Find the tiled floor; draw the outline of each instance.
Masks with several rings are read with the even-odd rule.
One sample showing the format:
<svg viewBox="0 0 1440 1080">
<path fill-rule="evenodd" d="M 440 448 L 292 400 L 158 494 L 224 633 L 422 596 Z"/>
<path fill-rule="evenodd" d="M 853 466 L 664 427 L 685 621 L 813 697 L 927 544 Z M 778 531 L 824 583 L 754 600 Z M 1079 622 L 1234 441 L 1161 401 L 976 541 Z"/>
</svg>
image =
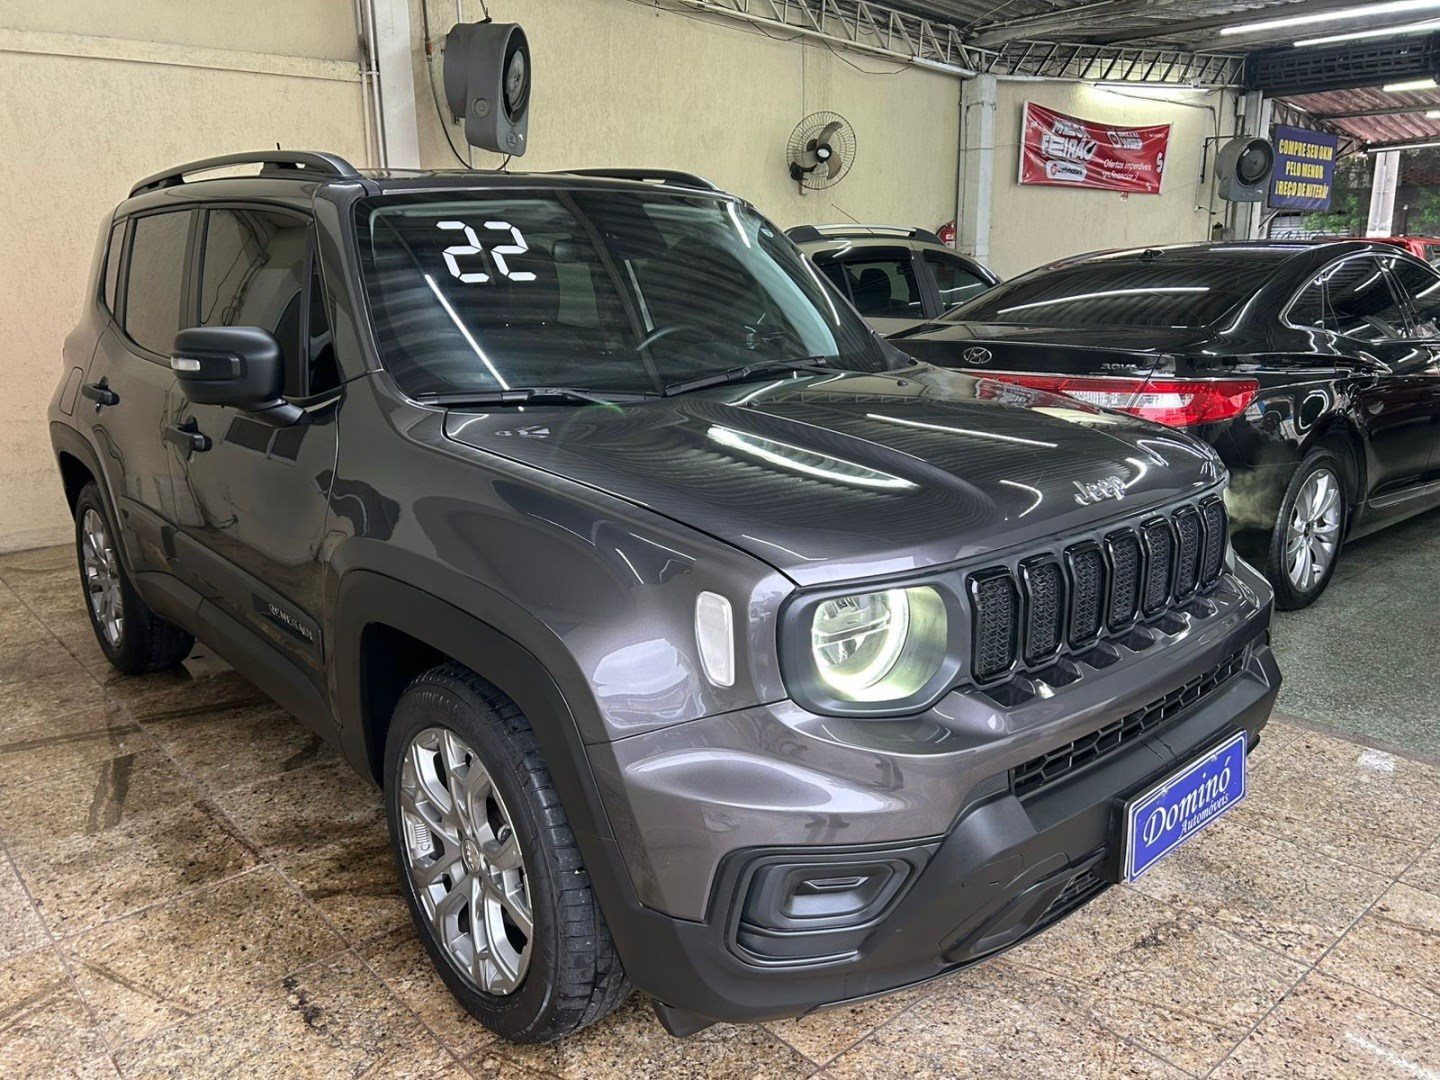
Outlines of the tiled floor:
<svg viewBox="0 0 1440 1080">
<path fill-rule="evenodd" d="M 393 882 L 379 797 L 322 744 L 217 661 L 199 654 L 178 674 L 121 679 L 104 666 L 85 620 L 69 551 L 49 549 L 0 560 L 0 1076 L 483 1076 L 888 1077 L 1015 1076 L 1440 1077 L 1440 767 L 1337 739 L 1291 716 L 1276 721 L 1256 754 L 1249 801 L 1134 887 L 1117 890 L 1011 954 L 923 989 L 797 1021 L 753 1027 L 719 1026 L 683 1042 L 666 1035 L 637 996 L 611 1019 L 556 1047 L 501 1046 L 451 1002 L 414 939 Z"/>
</svg>

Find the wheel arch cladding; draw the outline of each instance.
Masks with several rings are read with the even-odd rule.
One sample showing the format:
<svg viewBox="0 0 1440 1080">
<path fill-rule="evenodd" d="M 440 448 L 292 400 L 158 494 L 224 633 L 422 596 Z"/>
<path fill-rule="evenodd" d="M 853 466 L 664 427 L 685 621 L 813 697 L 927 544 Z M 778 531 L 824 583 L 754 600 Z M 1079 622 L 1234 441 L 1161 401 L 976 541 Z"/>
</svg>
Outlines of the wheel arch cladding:
<svg viewBox="0 0 1440 1080">
<path fill-rule="evenodd" d="M 542 661 L 505 633 L 434 595 L 372 571 L 355 570 L 342 577 L 335 610 L 335 665 L 337 716 L 346 753 L 363 773 L 382 785 L 385 738 L 395 705 L 413 677 L 449 660 L 462 664 L 513 700 L 530 721 L 572 823 L 600 837 L 609 835 L 572 705 Z"/>
</svg>

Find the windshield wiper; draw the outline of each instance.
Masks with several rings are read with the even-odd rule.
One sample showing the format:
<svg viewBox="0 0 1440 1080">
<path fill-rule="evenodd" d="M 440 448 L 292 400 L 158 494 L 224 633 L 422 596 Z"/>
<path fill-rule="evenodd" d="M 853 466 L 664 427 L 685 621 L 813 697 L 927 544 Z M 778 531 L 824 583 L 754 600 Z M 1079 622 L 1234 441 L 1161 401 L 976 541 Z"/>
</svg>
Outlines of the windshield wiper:
<svg viewBox="0 0 1440 1080">
<path fill-rule="evenodd" d="M 831 358 L 820 356 L 811 356 L 793 359 L 777 359 L 757 362 L 669 384 L 663 388 L 663 396 L 672 396 L 710 387 L 739 382 L 757 375 L 780 371 L 803 371 L 815 373 L 843 373 L 846 369 L 837 368 L 828 363 Z"/>
<path fill-rule="evenodd" d="M 417 395 L 416 400 L 424 404 L 446 407 L 489 406 L 509 406 L 543 402 L 614 405 L 650 399 L 656 395 L 643 393 L 619 393 L 607 395 L 576 388 L 564 387 L 529 387 L 503 390 L 442 392 Z"/>
</svg>

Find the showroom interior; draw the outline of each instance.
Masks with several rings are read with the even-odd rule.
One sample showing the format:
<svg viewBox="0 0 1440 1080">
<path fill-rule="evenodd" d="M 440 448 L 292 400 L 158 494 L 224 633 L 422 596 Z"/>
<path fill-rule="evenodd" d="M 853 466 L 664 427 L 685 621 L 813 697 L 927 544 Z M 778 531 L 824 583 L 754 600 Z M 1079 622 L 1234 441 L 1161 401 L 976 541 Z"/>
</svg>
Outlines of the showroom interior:
<svg viewBox="0 0 1440 1080">
<path fill-rule="evenodd" d="M 1440 556 L 1440 0 L 128 0 L 0 1 L 0 132 L 9 211 L 0 257 L 0 670 L 0 1076 L 491 1077 L 1440 1077 L 1440 688 L 1433 677 Z"/>
</svg>

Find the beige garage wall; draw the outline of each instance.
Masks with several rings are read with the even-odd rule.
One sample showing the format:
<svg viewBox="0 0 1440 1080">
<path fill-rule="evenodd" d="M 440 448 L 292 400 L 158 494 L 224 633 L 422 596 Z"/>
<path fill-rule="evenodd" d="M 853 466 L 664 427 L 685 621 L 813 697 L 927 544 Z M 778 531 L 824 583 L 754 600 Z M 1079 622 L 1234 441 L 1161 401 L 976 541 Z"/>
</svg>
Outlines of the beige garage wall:
<svg viewBox="0 0 1440 1080">
<path fill-rule="evenodd" d="M 0 551 L 68 538 L 69 525 L 45 427 L 46 406 L 60 374 L 62 339 L 75 324 L 100 220 L 140 177 L 183 160 L 274 145 L 330 148 L 364 164 L 365 141 L 356 39 L 349 0 L 255 0 L 226 4 L 191 0 L 48 0 L 41 4 L 0 0 L 0 178 L 6 193 L 5 227 L 0 230 L 0 393 L 8 419 L 0 427 Z"/>
<path fill-rule="evenodd" d="M 960 81 L 954 77 L 850 53 L 843 59 L 822 46 L 772 38 L 733 21 L 696 17 L 627 0 L 491 0 L 489 10 L 497 21 L 520 21 L 529 37 L 535 70 L 529 152 L 511 165 L 517 171 L 555 170 L 570 167 L 639 165 L 691 170 L 748 199 L 780 225 L 847 221 L 847 213 L 863 221 L 936 227 L 954 216 Z M 854 125 L 859 149 L 849 175 L 827 191 L 801 195 L 787 176 L 785 150 L 790 131 L 809 111 L 837 111 Z M 422 154 L 428 167 L 456 164 L 443 140 L 419 45 L 420 0 L 412 0 Z M 438 87 L 441 44 L 457 13 L 453 0 L 429 0 Z M 481 18 L 479 0 L 462 0 L 466 20 Z M 476 150 L 473 160 L 480 167 L 494 167 L 499 157 Z M 464 150 L 457 125 L 454 140 Z"/>
<path fill-rule="evenodd" d="M 1164 97 L 1126 91 L 1124 95 L 1077 83 L 1001 81 L 997 92 L 995 178 L 992 206 L 991 266 L 1004 277 L 1061 257 L 1106 248 L 1207 240 L 1212 221 L 1223 220 L 1224 203 L 1214 199 L 1215 218 L 1211 216 L 1213 184 L 1200 176 L 1204 139 L 1217 133 L 1228 137 L 1234 130 L 1235 96 L 1229 92 L 1195 93 Z M 1025 100 L 1089 120 L 1127 125 L 1172 124 L 1161 194 L 1150 196 L 1020 185 L 1017 181 L 1022 110 Z M 1215 144 L 1210 144 L 1209 160 L 1213 168 Z"/>
</svg>

